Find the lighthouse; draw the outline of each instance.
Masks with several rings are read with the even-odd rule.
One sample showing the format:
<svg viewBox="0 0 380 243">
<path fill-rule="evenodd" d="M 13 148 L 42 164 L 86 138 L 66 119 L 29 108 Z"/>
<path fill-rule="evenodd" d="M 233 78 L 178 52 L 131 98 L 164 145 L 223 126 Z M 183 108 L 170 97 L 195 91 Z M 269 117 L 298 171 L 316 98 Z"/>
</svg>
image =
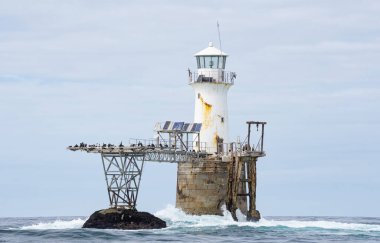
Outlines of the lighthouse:
<svg viewBox="0 0 380 243">
<path fill-rule="evenodd" d="M 195 54 L 197 66 L 197 71 L 193 73 L 189 71 L 189 83 L 192 87 L 194 91 L 195 97 L 194 122 L 197 123 L 202 123 L 199 142 L 195 142 L 195 147 L 199 150 L 204 150 L 211 153 L 221 153 L 226 146 L 222 145 L 229 143 L 227 94 L 230 87 L 234 84 L 234 80 L 237 75 L 233 72 L 226 72 L 225 69 L 227 54 L 215 47 L 211 41 L 206 49 L 204 49 Z"/>
<path fill-rule="evenodd" d="M 153 139 L 131 139 L 129 145 L 121 145 L 104 144 L 89 145 L 82 143 L 67 147 L 70 150 L 101 154 L 111 210 L 105 211 L 113 214 L 117 209 L 126 208 L 135 210 L 144 162 L 158 162 L 177 163 L 176 207 L 181 209 L 186 213 L 198 215 L 222 215 L 225 208 L 229 211 L 234 220 L 238 220 L 237 210 L 246 215 L 247 219 L 255 221 L 260 220 L 260 214 L 256 207 L 256 200 L 257 172 L 256 165 L 258 158 L 266 156 L 264 149 L 264 127 L 267 122 L 259 121 L 247 121 L 248 131 L 246 138 L 243 142 L 230 140 L 228 130 L 228 117 L 227 94 L 236 77 L 236 73 L 225 71 L 227 55 L 210 42 L 207 48 L 195 54 L 197 69 L 194 73 L 188 69 L 189 83 L 194 90 L 195 98 L 194 123 L 165 121 L 165 124 L 157 123 L 155 130 L 157 136 Z M 120 223 L 117 218 L 115 227 L 120 227 Z"/>
<path fill-rule="evenodd" d="M 178 163 L 177 180 L 176 207 L 180 208 L 187 213 L 200 215 L 205 214 L 222 214 L 222 206 L 226 203 L 228 182 L 229 180 L 228 167 L 231 157 L 223 162 L 218 159 L 220 155 L 229 152 L 228 116 L 227 95 L 229 89 L 234 83 L 236 77 L 235 73 L 225 71 L 227 54 L 218 49 L 210 42 L 208 47 L 196 53 L 195 55 L 197 67 L 197 71 L 193 72 L 189 71 L 189 83 L 194 90 L 195 98 L 194 123 L 201 123 L 202 125 L 198 139 L 194 139 L 194 148 L 198 151 L 203 152 L 207 152 L 210 156 L 198 161 L 191 163 Z M 242 210 L 246 211 L 245 206 Z"/>
</svg>

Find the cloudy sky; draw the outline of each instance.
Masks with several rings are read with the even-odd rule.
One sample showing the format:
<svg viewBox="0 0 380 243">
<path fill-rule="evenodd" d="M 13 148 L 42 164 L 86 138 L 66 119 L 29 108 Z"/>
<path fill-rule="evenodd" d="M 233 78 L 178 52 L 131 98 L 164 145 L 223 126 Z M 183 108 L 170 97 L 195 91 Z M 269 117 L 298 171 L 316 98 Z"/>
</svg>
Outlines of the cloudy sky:
<svg viewBox="0 0 380 243">
<path fill-rule="evenodd" d="M 260 159 L 258 166 L 258 208 L 264 217 L 270 215 L 303 215 L 380 216 L 380 150 L 379 146 L 380 130 L 380 2 L 376 0 L 332 0 L 190 1 L 98 1 L 91 0 L 61 1 L 0 0 L 0 217 L 17 216 L 89 215 L 94 211 L 108 206 L 105 182 L 99 155 L 67 151 L 66 146 L 84 141 L 89 143 L 104 142 L 118 143 L 135 137 L 146 138 L 152 137 L 154 124 L 159 121 L 172 120 L 189 121 L 193 119 L 193 91 L 187 84 L 187 68 L 195 68 L 194 53 L 206 47 L 209 41 L 218 42 L 216 22 L 220 23 L 223 50 L 229 54 L 227 69 L 236 72 L 238 78 L 229 93 L 230 137 L 245 136 L 245 120 L 267 120 L 266 143 L 267 157 Z M 153 212 L 175 202 L 176 164 L 148 163 L 145 168 L 138 205 L 138 209 Z"/>
</svg>

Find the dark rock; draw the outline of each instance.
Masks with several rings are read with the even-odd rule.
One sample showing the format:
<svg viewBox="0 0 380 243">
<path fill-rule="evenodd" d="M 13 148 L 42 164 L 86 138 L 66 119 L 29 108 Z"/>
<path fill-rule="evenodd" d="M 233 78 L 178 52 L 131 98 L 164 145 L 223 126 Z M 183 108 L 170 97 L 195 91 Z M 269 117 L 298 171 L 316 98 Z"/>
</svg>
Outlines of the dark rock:
<svg viewBox="0 0 380 243">
<path fill-rule="evenodd" d="M 94 212 L 82 227 L 85 228 L 111 229 L 123 229 L 127 230 L 144 229 L 158 229 L 166 227 L 166 222 L 160 219 L 149 213 L 145 212 L 138 212 L 137 210 L 114 208 L 108 208 L 110 209 L 105 209 Z"/>
<path fill-rule="evenodd" d="M 247 212 L 247 220 L 250 221 L 256 222 L 260 220 L 261 216 L 259 211 L 257 210 L 252 210 L 251 212 Z"/>
</svg>

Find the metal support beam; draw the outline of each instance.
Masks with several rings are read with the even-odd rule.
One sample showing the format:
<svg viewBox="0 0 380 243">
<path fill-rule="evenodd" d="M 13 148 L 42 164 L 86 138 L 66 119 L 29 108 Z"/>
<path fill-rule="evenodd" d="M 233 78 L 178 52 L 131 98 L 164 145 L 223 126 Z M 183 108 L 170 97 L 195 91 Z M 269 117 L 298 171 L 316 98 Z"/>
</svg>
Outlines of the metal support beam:
<svg viewBox="0 0 380 243">
<path fill-rule="evenodd" d="M 247 179 L 248 189 L 248 196 L 249 200 L 247 216 L 247 220 L 256 221 L 260 220 L 260 215 L 259 211 L 256 210 L 256 195 L 257 179 L 256 166 L 257 158 L 250 158 L 250 160 L 246 162 L 247 164 L 248 169 L 247 173 L 248 177 Z"/>
<path fill-rule="evenodd" d="M 146 140 L 134 139 L 135 142 L 126 146 L 121 143 L 117 146 L 110 144 L 98 144 L 88 145 L 82 142 L 81 145 L 69 146 L 68 149 L 74 151 L 84 151 L 90 153 L 100 153 L 102 160 L 110 205 L 112 207 L 123 207 L 135 209 L 138 195 L 144 162 L 153 161 L 157 162 L 180 163 L 193 163 L 211 160 L 222 163 L 227 162 L 222 159 L 223 155 L 230 156 L 232 161 L 228 160 L 228 176 L 226 202 L 227 208 L 231 213 L 234 219 L 237 220 L 236 213 L 237 208 L 246 209 L 248 200 L 247 220 L 256 220 L 260 219 L 260 215 L 256 208 L 256 163 L 258 158 L 265 156 L 264 145 L 264 127 L 267 122 L 248 121 L 248 137 L 241 147 L 240 141 L 236 144 L 232 143 L 228 144 L 225 150 L 222 142 L 218 141 L 218 145 L 221 145 L 220 153 L 215 156 L 207 152 L 207 147 L 202 147 L 199 134 L 199 131 L 191 132 L 187 132 L 174 130 L 170 131 L 158 130 L 156 139 Z M 254 131 L 251 130 L 251 125 L 257 125 L 258 136 L 253 136 Z M 166 133 L 168 137 L 167 141 L 162 137 L 162 133 Z M 195 135 L 189 142 L 189 134 Z M 184 133 L 186 133 L 186 140 L 184 141 Z"/>
<path fill-rule="evenodd" d="M 144 163 L 144 153 L 127 153 L 113 154 L 101 153 L 102 160 L 105 177 L 109 199 L 110 207 L 125 207 L 131 209 L 135 209 L 137 200 L 140 182 Z"/>
<path fill-rule="evenodd" d="M 239 192 L 239 188 L 241 176 L 242 168 L 242 163 L 240 158 L 236 156 L 234 156 L 231 162 L 228 167 L 228 171 L 229 177 L 228 175 L 227 194 L 227 199 L 226 204 L 228 211 L 230 211 L 233 218 L 236 222 L 238 220 L 237 218 L 236 211 L 238 207 L 238 200 Z"/>
</svg>

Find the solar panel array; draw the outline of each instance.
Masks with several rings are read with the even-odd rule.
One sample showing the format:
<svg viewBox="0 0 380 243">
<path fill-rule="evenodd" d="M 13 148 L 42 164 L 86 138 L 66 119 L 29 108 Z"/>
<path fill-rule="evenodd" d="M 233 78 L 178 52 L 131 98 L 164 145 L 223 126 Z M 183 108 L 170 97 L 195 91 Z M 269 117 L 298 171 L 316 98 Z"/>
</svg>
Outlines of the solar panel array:
<svg viewBox="0 0 380 243">
<path fill-rule="evenodd" d="M 178 122 L 166 121 L 162 129 L 162 131 L 178 131 L 192 133 L 199 133 L 201 129 L 202 125 L 202 123 L 190 123 Z"/>
</svg>

